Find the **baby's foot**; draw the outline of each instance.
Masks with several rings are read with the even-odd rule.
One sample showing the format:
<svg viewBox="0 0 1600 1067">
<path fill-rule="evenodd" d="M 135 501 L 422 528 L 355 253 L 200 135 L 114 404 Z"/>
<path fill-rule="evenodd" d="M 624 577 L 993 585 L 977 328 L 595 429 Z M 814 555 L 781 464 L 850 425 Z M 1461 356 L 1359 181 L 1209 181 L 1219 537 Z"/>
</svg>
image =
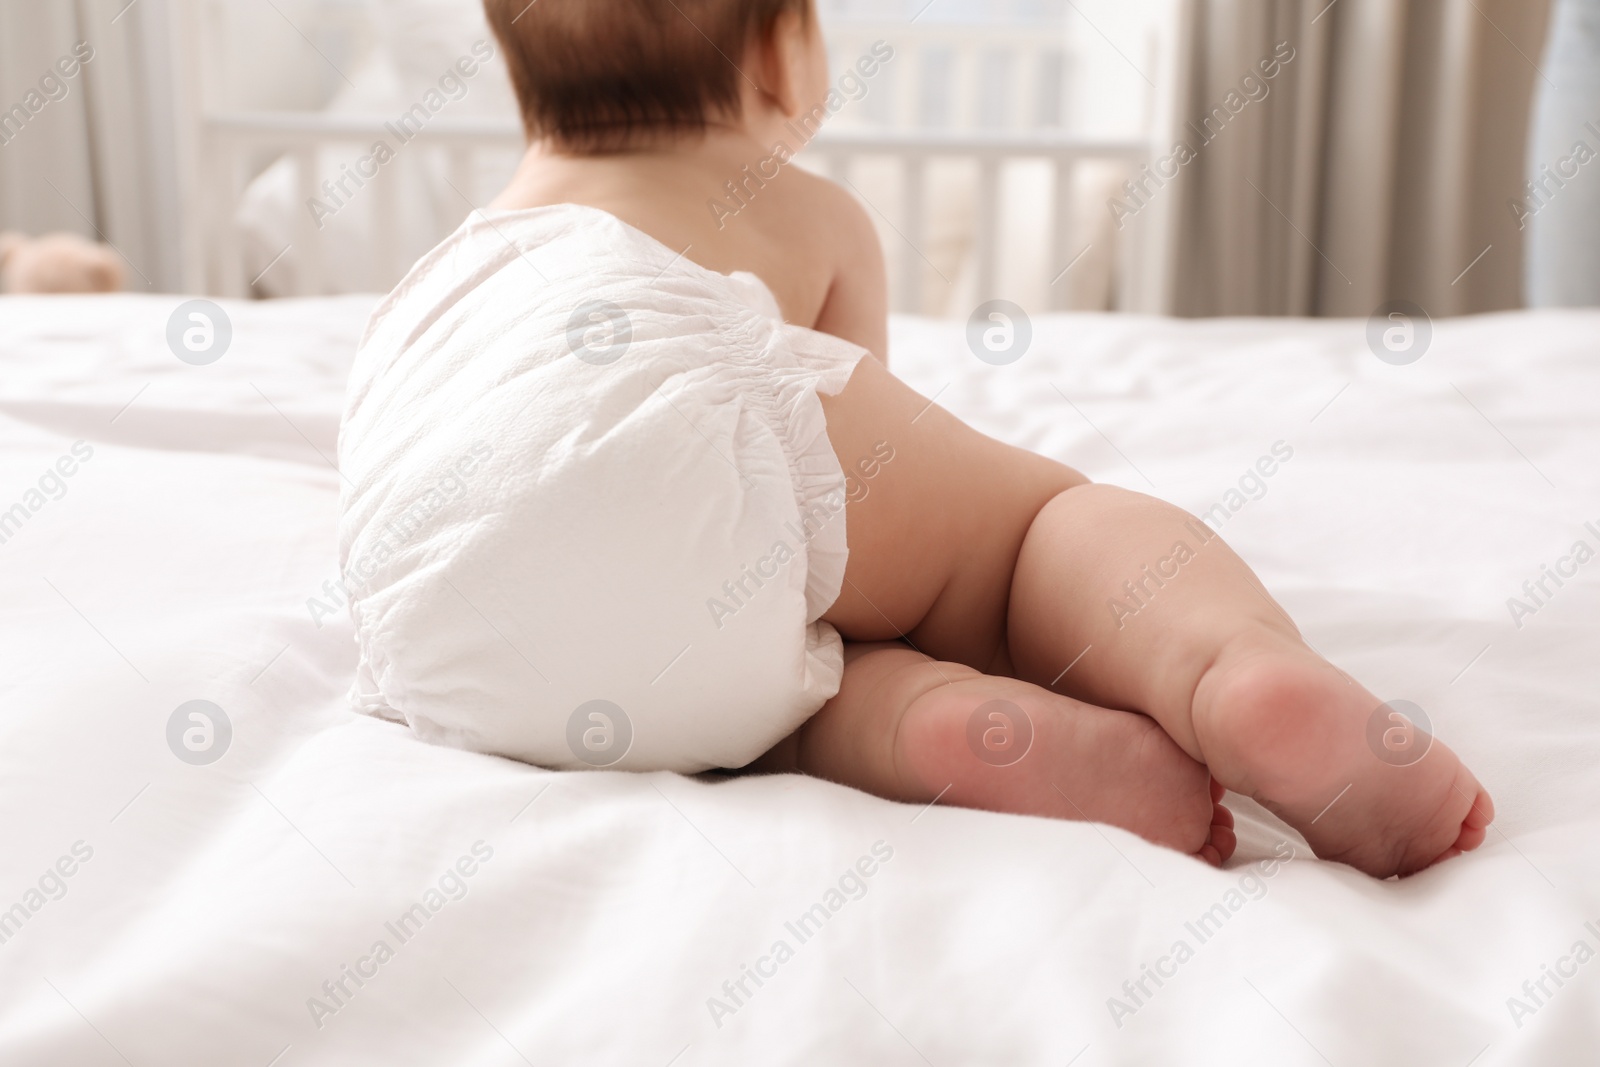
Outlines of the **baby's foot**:
<svg viewBox="0 0 1600 1067">
<path fill-rule="evenodd" d="M 1489 796 L 1451 750 L 1420 731 L 1408 732 L 1405 719 L 1393 719 L 1378 699 L 1296 641 L 1270 635 L 1236 643 L 1220 656 L 1197 687 L 1192 715 L 1196 736 L 1213 774 L 1231 789 L 1252 796 L 1303 834 L 1319 857 L 1346 863 L 1374 876 L 1406 875 L 1480 846 L 1495 812 Z M 1398 744 L 1386 749 L 1385 737 L 1394 738 Z"/>
<path fill-rule="evenodd" d="M 1219 803 L 1224 792 L 1204 766 L 1189 758 L 1155 722 L 1141 715 L 1088 705 L 1022 682 L 984 677 L 957 681 L 921 696 L 907 712 L 896 737 L 901 765 L 925 785 L 930 796 L 944 789 L 944 802 L 965 807 L 1104 823 L 1126 829 L 1150 841 L 1220 865 L 1236 848 L 1232 814 Z"/>
</svg>

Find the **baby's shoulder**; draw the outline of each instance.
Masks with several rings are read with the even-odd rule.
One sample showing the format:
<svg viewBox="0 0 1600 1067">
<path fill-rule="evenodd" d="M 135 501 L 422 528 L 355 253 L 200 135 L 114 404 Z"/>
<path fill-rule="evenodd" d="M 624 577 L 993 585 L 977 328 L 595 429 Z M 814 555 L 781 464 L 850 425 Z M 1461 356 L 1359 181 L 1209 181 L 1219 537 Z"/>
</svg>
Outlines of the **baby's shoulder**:
<svg viewBox="0 0 1600 1067">
<path fill-rule="evenodd" d="M 831 254 L 827 257 L 835 263 L 847 262 L 877 247 L 877 232 L 867 208 L 853 191 L 823 176 L 791 163 L 780 182 L 774 183 L 778 212 L 784 224 L 793 229 L 795 239 L 825 246 Z"/>
<path fill-rule="evenodd" d="M 793 229 L 775 247 L 782 249 L 807 248 L 809 264 L 817 271 L 818 286 L 813 292 L 810 317 L 796 319 L 860 345 L 881 356 L 886 352 L 887 280 L 878 231 L 866 200 L 855 190 L 796 167 L 790 192 L 793 200 L 786 214 Z"/>
</svg>

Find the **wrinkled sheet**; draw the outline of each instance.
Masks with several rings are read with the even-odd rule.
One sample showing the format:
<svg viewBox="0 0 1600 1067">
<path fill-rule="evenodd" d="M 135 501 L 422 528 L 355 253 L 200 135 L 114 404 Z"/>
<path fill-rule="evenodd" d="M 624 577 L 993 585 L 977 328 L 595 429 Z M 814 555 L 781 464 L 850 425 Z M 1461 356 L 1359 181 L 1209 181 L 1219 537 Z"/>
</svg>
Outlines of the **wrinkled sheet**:
<svg viewBox="0 0 1600 1067">
<path fill-rule="evenodd" d="M 164 339 L 178 297 L 0 299 L 0 513 L 20 502 L 29 513 L 0 546 L 0 996 L 0 1061 L 7 1065 L 694 1064 L 1559 1064 L 1592 1062 L 1600 1030 L 1600 804 L 1600 561 L 1575 563 L 1576 541 L 1600 549 L 1600 314 L 1540 312 L 1438 323 L 1426 358 L 1403 368 L 1373 358 L 1361 322 L 1172 321 L 1090 316 L 1038 318 L 1031 351 L 1005 368 L 973 358 L 960 323 L 896 320 L 893 363 L 912 385 L 988 432 L 1197 511 L 1228 507 L 1223 534 L 1258 570 L 1318 649 L 1388 699 L 1413 700 L 1494 792 L 1501 816 L 1484 850 L 1398 884 L 1313 860 L 1289 831 L 1241 800 L 1242 853 L 1221 872 L 1106 827 L 892 803 L 796 776 L 724 781 L 597 772 L 558 773 L 424 744 L 345 705 L 356 652 L 335 588 L 335 437 L 346 369 L 372 299 L 228 305 L 233 346 L 209 367 L 179 362 Z M 174 715 L 196 699 L 221 708 L 232 734 L 215 763 L 177 759 L 197 721 Z M 1294 456 L 1259 483 L 1246 474 L 1281 441 Z M 1530 600 L 1545 565 L 1577 572 Z"/>
</svg>

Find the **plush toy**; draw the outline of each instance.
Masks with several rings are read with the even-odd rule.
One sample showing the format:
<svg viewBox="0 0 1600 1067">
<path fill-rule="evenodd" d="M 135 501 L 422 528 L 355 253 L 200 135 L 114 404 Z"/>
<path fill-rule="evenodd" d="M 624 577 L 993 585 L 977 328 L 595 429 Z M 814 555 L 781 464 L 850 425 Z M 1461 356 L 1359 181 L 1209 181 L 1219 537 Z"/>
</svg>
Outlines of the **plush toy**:
<svg viewBox="0 0 1600 1067">
<path fill-rule="evenodd" d="M 2 233 L 0 237 L 0 292 L 16 294 L 117 292 L 122 288 L 124 276 L 122 265 L 109 248 L 69 233 L 56 233 L 33 239 L 16 233 Z"/>
</svg>

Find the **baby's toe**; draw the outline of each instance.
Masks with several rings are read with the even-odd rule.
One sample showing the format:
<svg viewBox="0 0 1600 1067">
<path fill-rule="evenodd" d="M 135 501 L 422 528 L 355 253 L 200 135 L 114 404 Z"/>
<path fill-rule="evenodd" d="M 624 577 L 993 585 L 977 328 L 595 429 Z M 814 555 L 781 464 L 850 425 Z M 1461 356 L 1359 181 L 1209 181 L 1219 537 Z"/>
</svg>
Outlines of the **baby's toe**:
<svg viewBox="0 0 1600 1067">
<path fill-rule="evenodd" d="M 1231 824 L 1232 820 L 1230 815 L 1227 825 L 1219 823 L 1214 823 L 1211 829 L 1210 845 L 1218 852 L 1220 859 L 1224 861 L 1231 857 L 1237 848 L 1237 836 Z M 1220 810 L 1226 813 L 1226 808 Z"/>
<path fill-rule="evenodd" d="M 1460 852 L 1472 851 L 1480 847 L 1487 838 L 1487 831 L 1494 818 L 1494 805 L 1487 792 L 1480 788 L 1476 798 L 1463 820 L 1459 836 L 1453 847 Z"/>
</svg>

